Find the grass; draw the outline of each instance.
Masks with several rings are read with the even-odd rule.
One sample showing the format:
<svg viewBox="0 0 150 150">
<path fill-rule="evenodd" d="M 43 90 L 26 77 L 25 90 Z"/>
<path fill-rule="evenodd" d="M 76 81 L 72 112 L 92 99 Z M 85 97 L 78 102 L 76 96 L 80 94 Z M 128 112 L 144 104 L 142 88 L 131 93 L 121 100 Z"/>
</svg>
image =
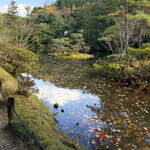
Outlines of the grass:
<svg viewBox="0 0 150 150">
<path fill-rule="evenodd" d="M 44 148 L 45 150 L 49 150 L 49 149 L 53 150 L 57 150 L 61 149 L 62 150 L 66 150 L 81 149 L 79 145 L 74 141 L 58 130 L 54 119 L 52 114 L 50 112 L 48 107 L 41 101 L 35 96 L 32 95 L 28 97 L 28 98 L 22 95 L 18 95 L 17 92 L 17 84 L 18 86 L 17 80 L 8 73 L 2 68 L 0 68 L 0 81 L 2 81 L 3 85 L 3 90 L 6 91 L 7 95 L 6 96 L 10 95 L 15 97 L 15 108 L 20 117 L 26 126 L 29 130 L 36 138 Z M 13 125 L 15 128 L 16 132 L 22 135 L 27 135 L 26 131 L 21 127 L 19 122 L 15 115 L 14 116 Z M 34 150 L 38 149 L 33 143 L 32 145 L 32 149 Z"/>
<path fill-rule="evenodd" d="M 94 55 L 80 53 L 66 53 L 58 55 L 59 58 L 68 59 L 74 59 L 79 60 L 92 58 L 93 56 Z"/>
<path fill-rule="evenodd" d="M 17 91 L 18 83 L 16 78 L 15 78 L 2 68 L 0 66 L 0 80 L 3 84 L 2 83 L 3 90 L 7 96 L 11 96 L 11 94 L 15 93 Z"/>
</svg>

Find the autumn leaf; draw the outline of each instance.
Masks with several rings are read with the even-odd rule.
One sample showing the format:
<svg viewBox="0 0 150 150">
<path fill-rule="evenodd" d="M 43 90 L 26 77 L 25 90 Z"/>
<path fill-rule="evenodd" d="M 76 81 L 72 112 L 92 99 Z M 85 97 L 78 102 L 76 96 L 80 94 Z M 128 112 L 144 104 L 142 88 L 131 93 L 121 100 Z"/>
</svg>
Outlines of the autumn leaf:
<svg viewBox="0 0 150 150">
<path fill-rule="evenodd" d="M 126 134 L 122 135 L 125 137 L 128 137 L 129 133 L 129 131 L 127 131 Z"/>
<path fill-rule="evenodd" d="M 142 139 L 142 137 L 139 137 L 138 139 L 138 143 L 141 143 Z"/>
</svg>

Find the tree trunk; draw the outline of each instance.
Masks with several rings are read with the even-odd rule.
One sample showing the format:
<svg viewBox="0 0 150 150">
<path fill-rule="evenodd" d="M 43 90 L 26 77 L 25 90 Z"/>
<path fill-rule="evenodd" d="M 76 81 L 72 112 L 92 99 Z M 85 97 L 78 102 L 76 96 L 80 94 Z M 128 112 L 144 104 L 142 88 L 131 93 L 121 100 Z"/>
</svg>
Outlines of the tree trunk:
<svg viewBox="0 0 150 150">
<path fill-rule="evenodd" d="M 38 44 L 39 43 L 35 42 L 35 52 L 37 55 L 38 48 Z"/>
<path fill-rule="evenodd" d="M 140 36 L 139 43 L 139 50 L 141 47 L 142 41 L 143 29 L 143 23 L 144 25 L 143 21 L 141 21 L 140 28 L 140 34 L 139 38 Z M 144 5 L 142 5 L 142 15 L 144 12 Z"/>
<path fill-rule="evenodd" d="M 127 53 L 128 51 L 129 42 L 128 31 L 128 1 L 126 0 L 125 3 L 125 49 Z"/>
</svg>

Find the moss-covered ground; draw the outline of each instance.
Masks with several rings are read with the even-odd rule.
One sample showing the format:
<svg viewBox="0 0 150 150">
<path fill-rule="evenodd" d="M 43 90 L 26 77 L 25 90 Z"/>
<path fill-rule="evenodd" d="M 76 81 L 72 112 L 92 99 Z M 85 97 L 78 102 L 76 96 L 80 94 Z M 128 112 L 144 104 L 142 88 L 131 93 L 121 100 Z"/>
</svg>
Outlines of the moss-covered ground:
<svg viewBox="0 0 150 150">
<path fill-rule="evenodd" d="M 57 53 L 53 54 L 57 56 L 55 57 L 66 59 L 70 59 L 77 60 L 88 59 L 93 57 L 93 55 L 81 53 L 70 53 L 66 52 L 64 53 L 59 53 L 55 54 Z"/>
</svg>

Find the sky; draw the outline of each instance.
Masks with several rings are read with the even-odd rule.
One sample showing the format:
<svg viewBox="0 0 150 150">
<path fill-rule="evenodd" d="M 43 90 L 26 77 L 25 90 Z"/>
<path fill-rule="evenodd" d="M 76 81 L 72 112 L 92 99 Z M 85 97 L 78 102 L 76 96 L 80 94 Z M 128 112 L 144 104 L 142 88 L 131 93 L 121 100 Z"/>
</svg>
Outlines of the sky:
<svg viewBox="0 0 150 150">
<path fill-rule="evenodd" d="M 50 4 L 55 2 L 57 0 L 14 0 L 16 3 L 18 7 L 19 11 L 19 15 L 21 16 L 25 16 L 26 12 L 27 11 L 23 8 L 26 6 L 30 5 L 32 9 L 34 6 L 43 6 L 45 4 Z M 8 6 L 11 2 L 11 0 L 0 0 L 0 12 L 5 13 L 7 12 L 8 8 Z"/>
</svg>

